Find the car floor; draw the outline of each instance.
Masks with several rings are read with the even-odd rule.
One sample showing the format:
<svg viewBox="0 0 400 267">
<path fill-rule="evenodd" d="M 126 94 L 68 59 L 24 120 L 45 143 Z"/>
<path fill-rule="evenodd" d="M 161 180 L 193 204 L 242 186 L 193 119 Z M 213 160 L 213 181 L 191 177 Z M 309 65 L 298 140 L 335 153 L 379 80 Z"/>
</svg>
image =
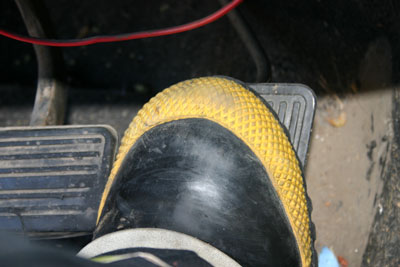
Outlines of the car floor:
<svg viewBox="0 0 400 267">
<path fill-rule="evenodd" d="M 400 234 L 400 185 L 398 179 L 399 153 L 398 118 L 399 103 L 397 84 L 399 80 L 399 31 L 389 21 L 369 20 L 366 7 L 358 5 L 356 1 L 337 1 L 336 6 L 322 5 L 320 1 L 310 1 L 310 5 L 302 5 L 303 1 L 267 1 L 255 0 L 245 2 L 240 10 L 259 39 L 271 62 L 273 82 L 307 84 L 317 93 L 317 106 L 305 175 L 308 189 L 314 207 L 312 216 L 317 232 L 316 248 L 329 247 L 352 266 L 395 266 L 399 264 Z M 116 129 L 120 137 L 142 105 L 158 92 L 172 84 L 190 78 L 211 75 L 226 75 L 248 82 L 254 82 L 255 66 L 244 45 L 225 17 L 213 24 L 197 30 L 179 35 L 112 44 L 63 49 L 66 74 L 70 89 L 65 124 L 109 124 Z M 62 37 L 78 37 L 108 32 L 126 32 L 179 24 L 204 16 L 219 7 L 217 1 L 184 1 L 155 1 L 151 4 L 143 1 L 132 6 L 131 1 L 119 1 L 112 4 L 108 1 L 64 1 L 46 1 L 58 35 Z M 27 45 L 0 37 L 0 48 L 8 53 L 0 53 L 0 127 L 28 125 L 35 93 L 36 67 L 33 49 Z M 25 31 L 12 0 L 0 2 L 0 25 L 17 32 Z"/>
</svg>

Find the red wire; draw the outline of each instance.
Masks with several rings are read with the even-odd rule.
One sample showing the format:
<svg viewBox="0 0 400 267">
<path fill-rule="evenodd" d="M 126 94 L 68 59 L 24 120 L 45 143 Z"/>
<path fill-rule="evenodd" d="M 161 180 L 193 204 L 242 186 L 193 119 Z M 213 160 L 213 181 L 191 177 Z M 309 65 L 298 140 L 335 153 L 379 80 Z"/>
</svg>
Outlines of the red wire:
<svg viewBox="0 0 400 267">
<path fill-rule="evenodd" d="M 132 33 L 118 35 L 102 36 L 97 36 L 80 39 L 61 40 L 51 39 L 45 39 L 15 34 L 2 29 L 0 29 L 0 34 L 9 38 L 23 42 L 39 45 L 49 46 L 66 47 L 84 46 L 99 43 L 115 42 L 122 41 L 146 38 L 169 35 L 183 32 L 195 29 L 206 25 L 217 20 L 229 12 L 241 3 L 244 0 L 234 0 L 214 13 L 204 18 L 185 24 L 178 26 L 162 29 Z"/>
</svg>

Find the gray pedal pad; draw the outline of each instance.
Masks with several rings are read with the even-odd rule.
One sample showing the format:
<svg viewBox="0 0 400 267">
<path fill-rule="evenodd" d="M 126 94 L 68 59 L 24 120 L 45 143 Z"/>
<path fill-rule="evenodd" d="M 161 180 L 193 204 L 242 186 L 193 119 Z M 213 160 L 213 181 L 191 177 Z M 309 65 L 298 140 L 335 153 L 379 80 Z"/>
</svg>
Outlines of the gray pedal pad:
<svg viewBox="0 0 400 267">
<path fill-rule="evenodd" d="M 117 138 L 115 130 L 108 126 L 54 126 L 39 128 L 30 127 L 22 128 L 0 128 L 0 230 L 23 232 L 31 235 L 45 237 L 60 237 L 73 234 L 91 233 L 95 227 L 99 202 L 113 162 L 116 148 Z"/>
<path fill-rule="evenodd" d="M 303 167 L 305 166 L 313 122 L 315 112 L 316 98 L 314 92 L 307 86 L 299 84 L 247 84 L 261 96 L 262 96 L 275 112 L 280 122 L 285 126 L 292 144 Z"/>
</svg>

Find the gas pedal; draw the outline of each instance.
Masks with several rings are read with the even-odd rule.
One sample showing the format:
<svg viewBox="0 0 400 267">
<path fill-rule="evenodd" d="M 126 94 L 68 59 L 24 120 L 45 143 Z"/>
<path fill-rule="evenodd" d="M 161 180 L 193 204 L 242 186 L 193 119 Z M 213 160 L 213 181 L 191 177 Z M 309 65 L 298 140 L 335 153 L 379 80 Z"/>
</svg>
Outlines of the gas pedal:
<svg viewBox="0 0 400 267">
<path fill-rule="evenodd" d="M 278 119 L 287 131 L 290 140 L 303 167 L 306 165 L 307 156 L 316 105 L 316 98 L 314 92 L 307 86 L 300 84 L 272 84 L 268 83 L 264 84 L 261 83 L 257 84 L 248 84 L 248 86 L 258 93 L 269 105 L 274 111 Z"/>
</svg>

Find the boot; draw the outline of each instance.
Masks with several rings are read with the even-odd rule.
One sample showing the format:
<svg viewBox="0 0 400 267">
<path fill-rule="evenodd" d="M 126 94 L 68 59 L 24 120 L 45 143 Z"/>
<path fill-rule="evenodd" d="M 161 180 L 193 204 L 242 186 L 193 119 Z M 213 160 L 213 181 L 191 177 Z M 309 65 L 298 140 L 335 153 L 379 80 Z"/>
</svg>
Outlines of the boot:
<svg viewBox="0 0 400 267">
<path fill-rule="evenodd" d="M 217 248 L 244 266 L 316 266 L 316 256 L 314 249 L 314 229 L 311 220 L 311 205 L 307 195 L 302 171 L 295 153 L 282 126 L 263 100 L 241 83 L 228 78 L 216 77 L 207 77 L 181 82 L 161 92 L 147 103 L 136 115 L 125 134 L 100 204 L 95 238 L 121 229 L 154 228 L 171 230 L 197 238 Z"/>
</svg>

